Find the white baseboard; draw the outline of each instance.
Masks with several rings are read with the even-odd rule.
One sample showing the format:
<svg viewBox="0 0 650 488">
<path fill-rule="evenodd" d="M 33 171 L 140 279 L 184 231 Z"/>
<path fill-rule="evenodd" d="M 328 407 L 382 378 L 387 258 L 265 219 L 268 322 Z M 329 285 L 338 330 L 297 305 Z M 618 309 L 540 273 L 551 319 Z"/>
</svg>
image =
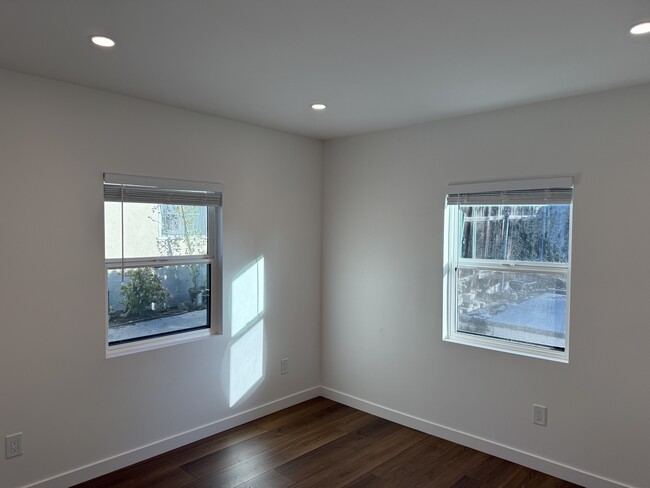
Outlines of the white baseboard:
<svg viewBox="0 0 650 488">
<path fill-rule="evenodd" d="M 438 424 L 358 398 L 348 394 L 325 387 L 320 387 L 322 396 L 365 412 L 400 424 L 489 454 L 571 482 L 589 488 L 633 488 L 635 487 L 618 482 L 551 460 L 523 451 Z"/>
<path fill-rule="evenodd" d="M 321 392 L 321 387 L 314 387 L 294 394 L 196 428 L 96 462 L 41 481 L 24 486 L 24 488 L 66 488 L 128 466 L 207 437 L 211 436 L 291 406 L 319 396 Z"/>
<path fill-rule="evenodd" d="M 321 396 L 403 425 L 516 463 L 589 488 L 636 488 L 523 451 L 397 411 L 327 387 L 314 387 L 211 423 L 90 464 L 23 487 L 26 488 L 65 488 L 92 479 L 221 432 L 310 399 Z"/>
</svg>

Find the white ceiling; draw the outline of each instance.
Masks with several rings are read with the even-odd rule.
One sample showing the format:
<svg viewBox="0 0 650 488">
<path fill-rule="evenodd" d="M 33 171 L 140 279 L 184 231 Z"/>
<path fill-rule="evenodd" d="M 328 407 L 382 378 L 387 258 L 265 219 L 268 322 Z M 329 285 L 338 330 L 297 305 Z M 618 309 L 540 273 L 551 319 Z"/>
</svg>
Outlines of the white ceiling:
<svg viewBox="0 0 650 488">
<path fill-rule="evenodd" d="M 458 115 L 650 81 L 650 35 L 635 38 L 627 32 L 632 24 L 650 18 L 650 0 L 0 0 L 0 68 L 30 73 L 322 139 L 391 128 Z M 91 46 L 87 36 L 97 33 L 113 36 L 119 44 L 111 51 Z M 315 101 L 329 104 L 325 113 L 314 113 L 308 106 Z"/>
</svg>

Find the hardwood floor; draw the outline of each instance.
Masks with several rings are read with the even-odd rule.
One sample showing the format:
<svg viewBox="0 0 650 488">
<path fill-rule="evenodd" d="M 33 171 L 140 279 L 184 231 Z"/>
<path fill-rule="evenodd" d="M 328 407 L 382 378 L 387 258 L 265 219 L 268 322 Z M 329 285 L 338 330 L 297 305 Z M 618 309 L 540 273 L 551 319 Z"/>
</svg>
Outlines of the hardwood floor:
<svg viewBox="0 0 650 488">
<path fill-rule="evenodd" d="M 126 487 L 187 488 L 226 487 L 231 488 L 286 488 L 291 487 L 356 488 L 570 488 L 576 485 L 451 442 L 419 432 L 323 398 L 316 398 L 214 436 L 180 448 L 77 486 L 83 488 Z"/>
</svg>

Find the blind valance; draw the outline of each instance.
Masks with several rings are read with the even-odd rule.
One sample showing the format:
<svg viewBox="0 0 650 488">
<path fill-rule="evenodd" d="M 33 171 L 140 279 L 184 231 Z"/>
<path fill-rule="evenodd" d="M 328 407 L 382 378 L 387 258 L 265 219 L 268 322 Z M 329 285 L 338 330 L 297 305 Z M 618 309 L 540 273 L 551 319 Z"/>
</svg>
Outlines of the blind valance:
<svg viewBox="0 0 650 488">
<path fill-rule="evenodd" d="M 222 206 L 222 185 L 217 183 L 210 183 L 182 180 L 177 180 L 104 173 L 104 200 L 115 202 L 150 203 L 160 204 L 204 206 L 218 207 Z"/>
<path fill-rule="evenodd" d="M 556 204 L 571 204 L 573 194 L 573 177 L 553 178 L 533 180 L 517 180 L 502 182 L 493 182 L 449 185 L 447 191 L 447 205 L 533 205 Z"/>
</svg>

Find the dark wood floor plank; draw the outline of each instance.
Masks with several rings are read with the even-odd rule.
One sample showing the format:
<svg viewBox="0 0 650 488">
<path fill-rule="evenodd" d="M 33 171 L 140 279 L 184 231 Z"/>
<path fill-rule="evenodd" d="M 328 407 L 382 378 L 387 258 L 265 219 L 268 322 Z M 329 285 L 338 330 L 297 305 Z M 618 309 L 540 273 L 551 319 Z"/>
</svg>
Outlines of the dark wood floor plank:
<svg viewBox="0 0 650 488">
<path fill-rule="evenodd" d="M 406 427 L 392 428 L 397 424 L 389 423 L 388 427 L 379 430 L 369 435 L 360 443 L 356 445 L 356 449 L 345 448 L 338 453 L 334 453 L 336 460 L 326 467 L 321 467 L 322 457 L 315 465 L 318 469 L 296 485 L 296 487 L 307 488 L 338 488 L 346 485 L 366 474 L 375 468 L 423 439 L 427 435 Z M 293 479 L 297 479 L 291 474 L 284 473 Z M 344 457 L 337 457 L 342 453 L 346 453 Z M 355 436 L 354 432 L 345 437 Z"/>
<path fill-rule="evenodd" d="M 534 470 L 520 466 L 514 477 L 502 485 L 502 488 L 582 488 L 577 485 L 568 482 Z"/>
<path fill-rule="evenodd" d="M 299 438 L 292 438 L 287 442 L 264 451 L 256 455 L 217 471 L 213 474 L 189 485 L 192 488 L 209 488 L 213 487 L 232 488 L 237 486 L 302 455 L 345 435 L 343 432 L 333 429 L 324 429 L 323 432 L 319 430 Z"/>
<path fill-rule="evenodd" d="M 372 473 L 369 473 L 348 484 L 343 488 L 396 488 L 396 485 L 380 478 Z"/>
<path fill-rule="evenodd" d="M 410 480 L 417 478 L 425 470 L 429 469 L 434 463 L 438 463 L 443 458 L 448 459 L 454 455 L 462 453 L 464 448 L 461 446 L 433 436 L 428 436 L 423 440 L 377 468 L 373 470 L 373 474 L 395 483 L 406 483 Z"/>
<path fill-rule="evenodd" d="M 515 475 L 512 479 L 506 482 L 503 486 L 503 488 L 534 488 L 540 484 L 540 480 L 544 479 L 543 475 L 534 470 L 522 467 Z"/>
<path fill-rule="evenodd" d="M 353 412 L 347 415 L 336 422 L 336 428 L 344 432 L 349 433 L 354 431 L 360 429 L 378 417 L 353 409 Z"/>
<path fill-rule="evenodd" d="M 522 469 L 522 467 L 511 462 L 495 457 L 490 457 L 485 462 L 471 470 L 467 474 L 470 478 L 484 482 L 495 488 L 502 488 L 507 485 L 510 481 L 518 475 Z"/>
<path fill-rule="evenodd" d="M 329 407 L 336 405 L 342 405 L 330 400 L 322 397 L 318 397 L 301 403 L 258 419 L 254 422 L 261 427 L 267 430 L 273 430 L 293 423 L 304 418 L 306 416 L 324 410 Z"/>
<path fill-rule="evenodd" d="M 383 419 L 372 417 L 371 421 L 357 430 L 304 455 L 292 460 L 277 468 L 278 471 L 296 480 L 307 478 L 324 469 L 347 458 L 356 452 L 367 447 L 378 440 L 399 430 L 399 426 Z"/>
<path fill-rule="evenodd" d="M 450 488 L 493 488 L 492 486 L 482 481 L 471 478 L 467 476 L 463 476 L 460 480 L 453 484 Z"/>
<path fill-rule="evenodd" d="M 188 485 L 196 479 L 194 478 L 179 467 L 168 466 L 155 470 L 143 470 L 131 471 L 130 474 L 125 474 L 118 471 L 119 476 L 113 476 L 109 475 L 75 486 L 86 488 L 136 488 L 140 487 L 179 488 Z"/>
<path fill-rule="evenodd" d="M 330 439 L 340 437 L 346 433 L 337 429 L 338 422 L 347 425 L 346 417 L 355 414 L 355 410 L 341 404 L 334 404 L 322 410 L 311 411 L 301 418 L 294 418 L 293 423 L 285 425 L 211 454 L 181 466 L 196 479 L 204 478 L 221 470 L 251 458 L 267 450 L 272 453 L 282 448 L 288 444 L 299 443 L 305 438 L 318 437 L 317 431 L 331 429 Z"/>
<path fill-rule="evenodd" d="M 313 429 L 315 425 L 321 428 L 330 425 L 337 427 L 341 426 L 346 426 L 352 421 L 349 417 L 356 417 L 358 411 L 345 405 L 335 403 L 323 409 L 307 413 L 300 417 L 295 417 L 292 421 L 278 427 L 274 430 L 290 433 L 306 429 Z M 270 425 L 265 423 L 265 427 Z"/>
<path fill-rule="evenodd" d="M 426 473 L 408 488 L 417 488 L 421 487 L 432 488 L 447 488 L 460 480 L 469 469 L 485 461 L 488 455 L 484 453 L 470 449 L 467 449 L 464 453 L 453 461 L 448 463 L 435 466 L 435 469 Z M 408 485 L 401 485 L 402 488 Z"/>
<path fill-rule="evenodd" d="M 295 482 L 275 470 L 271 470 L 251 480 L 237 486 L 236 488 L 288 488 L 294 486 Z"/>
<path fill-rule="evenodd" d="M 417 459 L 412 459 L 408 470 L 395 469 L 388 473 L 381 475 L 381 477 L 395 483 L 398 487 L 411 488 L 425 487 L 430 488 L 448 488 L 461 479 L 467 472 L 487 459 L 489 455 L 461 446 L 455 445 L 451 447 L 441 449 L 437 458 L 427 463 Z M 393 463 L 398 462 L 393 459 Z"/>
<path fill-rule="evenodd" d="M 142 473 L 153 473 L 166 470 L 171 466 L 177 467 L 203 457 L 235 444 L 267 432 L 254 423 L 248 423 L 229 430 L 171 451 L 115 472 L 76 486 L 75 488 L 118 488 L 124 486 L 146 486 L 144 485 L 133 485 L 134 481 L 142 477 Z M 183 472 L 187 477 L 187 472 Z"/>
<path fill-rule="evenodd" d="M 557 488 L 583 488 L 578 485 L 577 485 L 565 480 L 560 480 L 560 483 Z"/>
<path fill-rule="evenodd" d="M 289 425 L 219 452 L 183 466 L 191 475 L 202 480 L 192 485 L 197 487 L 218 486 L 234 486 L 247 481 L 265 472 L 345 435 L 347 433 L 338 429 L 338 425 L 350 426 L 350 416 L 356 421 L 367 422 L 375 417 L 365 415 L 360 416 L 355 410 L 337 403 L 323 410 L 311 413 L 302 419 L 295 419 L 294 425 Z M 327 416 L 321 413 L 327 411 Z"/>
</svg>

